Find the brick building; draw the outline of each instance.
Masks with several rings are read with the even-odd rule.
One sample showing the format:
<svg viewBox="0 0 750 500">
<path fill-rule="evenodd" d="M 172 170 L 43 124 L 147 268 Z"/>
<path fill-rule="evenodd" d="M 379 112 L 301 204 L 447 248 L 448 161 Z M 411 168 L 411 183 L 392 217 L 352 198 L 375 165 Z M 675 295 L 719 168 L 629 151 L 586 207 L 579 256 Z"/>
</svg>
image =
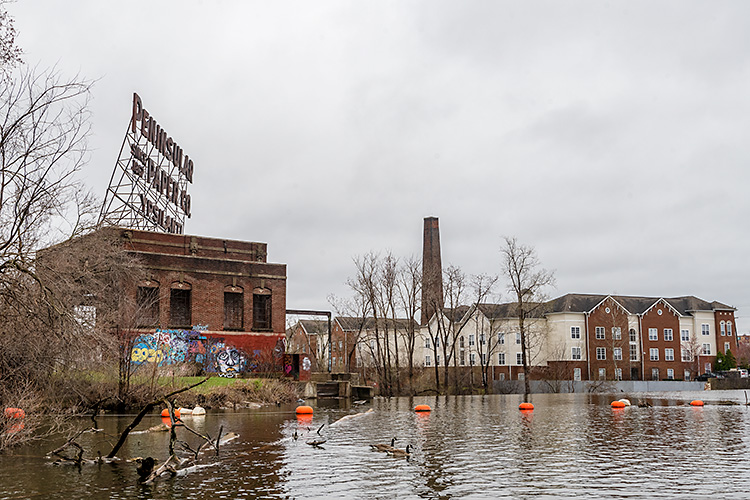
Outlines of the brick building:
<svg viewBox="0 0 750 500">
<path fill-rule="evenodd" d="M 738 352 L 738 340 L 733 307 L 717 302 L 708 302 L 693 296 L 669 298 L 577 294 L 568 294 L 544 303 L 535 316 L 527 319 L 527 334 L 534 337 L 530 354 L 534 371 L 531 377 L 571 380 L 689 380 L 714 369 L 717 353 Z M 493 378 L 502 380 L 523 378 L 520 341 L 514 304 L 480 304 L 471 308 L 457 321 L 465 325 L 459 330 L 457 366 L 475 366 L 489 364 Z M 434 364 L 426 333 L 423 328 L 425 347 L 422 357 L 425 365 Z"/>
<path fill-rule="evenodd" d="M 114 231 L 127 250 L 141 259 L 149 277 L 127 292 L 138 304 L 137 334 L 130 359 L 135 363 L 154 361 L 165 363 L 193 362 L 203 366 L 206 371 L 232 377 L 242 372 L 281 372 L 285 346 L 286 265 L 267 263 L 267 247 L 265 243 L 249 242 L 119 228 L 107 228 L 102 231 Z"/>
</svg>

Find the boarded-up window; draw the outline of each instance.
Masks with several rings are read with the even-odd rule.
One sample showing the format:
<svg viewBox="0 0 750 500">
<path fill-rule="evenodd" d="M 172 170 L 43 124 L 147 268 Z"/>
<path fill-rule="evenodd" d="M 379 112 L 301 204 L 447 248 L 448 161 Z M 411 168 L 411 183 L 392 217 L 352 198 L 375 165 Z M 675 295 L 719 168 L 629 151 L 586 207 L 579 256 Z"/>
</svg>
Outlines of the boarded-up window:
<svg viewBox="0 0 750 500">
<path fill-rule="evenodd" d="M 189 328 L 192 326 L 191 319 L 191 290 L 182 288 L 172 288 L 170 295 L 170 326 L 178 328 Z"/>
<path fill-rule="evenodd" d="M 243 292 L 225 291 L 224 296 L 224 330 L 242 330 L 244 317 L 243 310 Z"/>
<path fill-rule="evenodd" d="M 137 290 L 137 322 L 139 327 L 150 327 L 158 325 L 159 319 L 159 288 L 156 286 L 139 286 Z"/>
<path fill-rule="evenodd" d="M 264 289 L 255 289 L 253 295 L 253 330 L 272 330 L 271 317 L 271 297 L 270 290 Z"/>
</svg>

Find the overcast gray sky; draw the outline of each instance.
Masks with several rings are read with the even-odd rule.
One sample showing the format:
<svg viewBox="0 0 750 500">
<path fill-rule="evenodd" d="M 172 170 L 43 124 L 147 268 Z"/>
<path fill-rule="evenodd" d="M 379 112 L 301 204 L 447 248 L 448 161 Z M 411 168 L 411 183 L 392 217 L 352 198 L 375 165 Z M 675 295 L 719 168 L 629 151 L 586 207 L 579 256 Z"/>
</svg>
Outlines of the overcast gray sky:
<svg viewBox="0 0 750 500">
<path fill-rule="evenodd" d="M 132 92 L 138 92 L 146 108 L 195 161 L 191 219 L 186 222 L 186 233 L 269 243 L 269 261 L 288 264 L 288 308 L 328 309 L 327 294 L 346 296 L 353 256 L 390 249 L 398 256 L 420 255 L 423 217 L 440 218 L 443 262 L 459 265 L 468 273 L 499 273 L 502 237 L 507 234 L 535 247 L 545 267 L 556 270 L 557 286 L 550 294 L 591 293 L 660 296 L 692 295 L 737 306 L 740 332 L 750 334 L 750 288 L 748 284 L 750 186 L 750 2 L 742 1 L 315 1 L 92 1 L 20 0 L 11 6 L 27 64 L 57 65 L 64 74 L 98 79 L 93 91 L 91 153 L 85 173 L 89 187 L 103 198 L 130 118 Z"/>
</svg>

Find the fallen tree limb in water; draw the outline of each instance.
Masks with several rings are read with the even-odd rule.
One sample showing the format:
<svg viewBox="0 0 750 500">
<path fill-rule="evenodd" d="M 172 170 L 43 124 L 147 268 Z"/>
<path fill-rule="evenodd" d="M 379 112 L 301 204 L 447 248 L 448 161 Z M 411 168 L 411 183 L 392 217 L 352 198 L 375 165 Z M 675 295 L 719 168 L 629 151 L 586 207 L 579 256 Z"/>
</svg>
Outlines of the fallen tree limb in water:
<svg viewBox="0 0 750 500">
<path fill-rule="evenodd" d="M 207 381 L 210 377 L 205 377 L 204 379 L 194 384 L 172 392 L 158 399 L 151 402 L 145 406 L 123 432 L 118 441 L 114 446 L 106 458 L 110 459 L 115 457 L 117 453 L 123 445 L 129 433 L 138 425 L 145 415 L 149 413 L 154 407 L 163 402 L 176 395 L 198 386 Z M 173 413 L 169 414 L 173 417 Z"/>
<path fill-rule="evenodd" d="M 371 413 L 374 410 L 371 408 L 365 412 L 358 413 L 350 415 L 347 415 L 339 419 L 332 423 L 329 427 L 332 427 L 345 421 L 366 415 Z"/>
</svg>

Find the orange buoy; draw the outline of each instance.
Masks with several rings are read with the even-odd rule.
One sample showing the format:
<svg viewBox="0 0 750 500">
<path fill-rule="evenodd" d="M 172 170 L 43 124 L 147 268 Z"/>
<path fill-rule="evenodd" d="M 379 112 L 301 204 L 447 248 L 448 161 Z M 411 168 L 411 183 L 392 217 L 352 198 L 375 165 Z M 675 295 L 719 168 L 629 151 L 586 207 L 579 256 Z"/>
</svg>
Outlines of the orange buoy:
<svg viewBox="0 0 750 500">
<path fill-rule="evenodd" d="M 296 413 L 299 414 L 312 414 L 313 412 L 313 408 L 309 406 L 298 406 L 296 409 Z"/>
<path fill-rule="evenodd" d="M 165 409 L 162 410 L 161 415 L 163 417 L 169 417 L 169 410 L 165 408 Z M 181 413 L 179 409 L 176 409 L 174 412 L 176 418 L 180 418 Z"/>
<path fill-rule="evenodd" d="M 700 400 L 694 400 L 690 402 L 691 407 L 692 406 L 704 406 L 704 402 Z"/>
<path fill-rule="evenodd" d="M 415 411 L 418 412 L 427 412 L 431 411 L 431 407 L 428 405 L 424 404 L 420 404 L 415 407 Z"/>
<path fill-rule="evenodd" d="M 530 403 L 524 402 L 519 405 L 519 409 L 522 410 L 532 410 L 534 409 L 534 405 Z"/>
<path fill-rule="evenodd" d="M 624 401 L 616 400 L 618 401 L 614 401 L 611 403 L 611 407 L 616 408 L 623 408 L 627 405 L 626 404 Z"/>
<path fill-rule="evenodd" d="M 4 413 L 5 417 L 11 419 L 20 419 L 25 418 L 25 413 L 23 409 L 17 408 L 7 407 L 9 408 L 5 408 Z"/>
</svg>

